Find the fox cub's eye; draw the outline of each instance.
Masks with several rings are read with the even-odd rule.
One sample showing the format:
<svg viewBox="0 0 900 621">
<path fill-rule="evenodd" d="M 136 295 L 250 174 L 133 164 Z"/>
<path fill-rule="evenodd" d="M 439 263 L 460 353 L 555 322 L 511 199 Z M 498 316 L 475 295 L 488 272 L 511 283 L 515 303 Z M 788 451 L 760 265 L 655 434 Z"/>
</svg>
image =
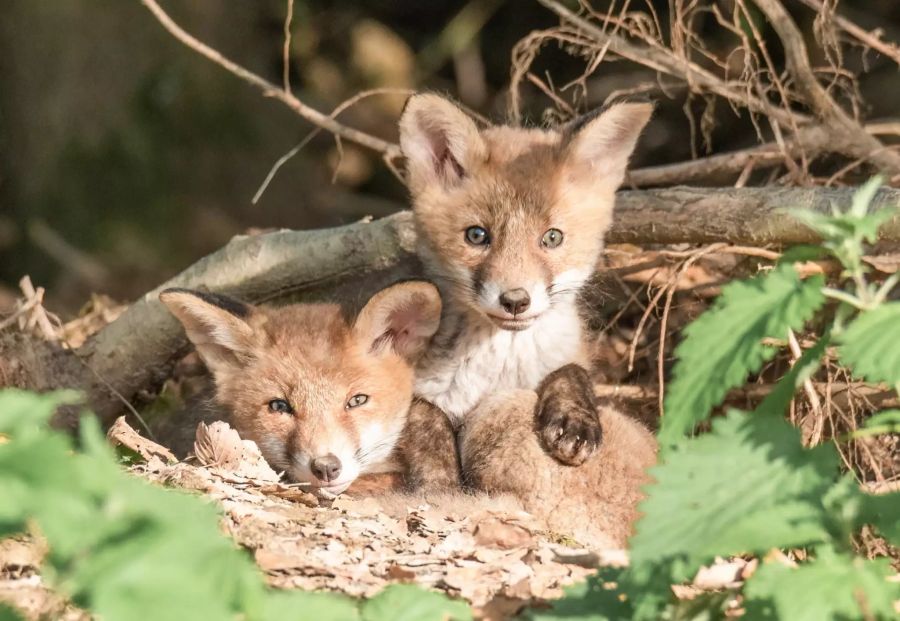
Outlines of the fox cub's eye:
<svg viewBox="0 0 900 621">
<path fill-rule="evenodd" d="M 563 242 L 563 233 L 558 229 L 552 228 L 545 232 L 541 240 L 541 244 L 545 247 L 550 248 L 556 248 Z"/>
<path fill-rule="evenodd" d="M 293 414 L 294 410 L 288 402 L 282 399 L 274 399 L 268 402 L 268 407 L 271 412 L 287 414 Z"/>
<path fill-rule="evenodd" d="M 484 245 L 489 243 L 490 239 L 487 230 L 479 226 L 473 226 L 466 229 L 465 234 L 465 238 L 468 243 L 472 245 Z"/>
<path fill-rule="evenodd" d="M 369 400 L 369 396 L 364 394 L 357 394 L 350 398 L 346 405 L 346 408 L 349 409 L 355 408 L 364 404 Z"/>
</svg>

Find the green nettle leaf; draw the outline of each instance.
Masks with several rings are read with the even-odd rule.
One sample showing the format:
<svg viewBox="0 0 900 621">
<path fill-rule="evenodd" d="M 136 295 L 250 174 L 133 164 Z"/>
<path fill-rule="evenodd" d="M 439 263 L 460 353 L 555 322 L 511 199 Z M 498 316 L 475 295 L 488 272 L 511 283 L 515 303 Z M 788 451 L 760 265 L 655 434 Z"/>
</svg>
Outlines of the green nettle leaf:
<svg viewBox="0 0 900 621">
<path fill-rule="evenodd" d="M 1 602 L 0 603 L 0 621 L 23 621 L 23 617 L 21 617 L 18 613 Z"/>
<path fill-rule="evenodd" d="M 841 336 L 841 345 L 839 349 L 839 355 L 842 361 L 851 367 L 854 373 L 872 382 L 885 382 L 892 386 L 900 385 L 900 302 L 890 302 L 860 314 L 847 328 Z"/>
<path fill-rule="evenodd" d="M 16 433 L 27 427 L 33 428 L 49 421 L 59 406 L 63 404 L 75 402 L 80 399 L 80 394 L 74 391 L 58 391 L 40 395 L 17 389 L 0 390 L 0 433 L 7 434 Z"/>
<path fill-rule="evenodd" d="M 360 617 L 357 602 L 349 598 L 333 594 L 323 593 L 312 593 L 296 591 L 276 591 L 270 593 L 265 604 L 265 611 L 263 618 L 267 621 L 290 621 L 304 619 L 309 619 L 317 621 L 358 621 Z"/>
<path fill-rule="evenodd" d="M 837 553 L 825 546 L 816 551 L 816 559 L 793 568 L 777 563 L 765 563 L 748 581 L 744 589 L 747 619 L 781 619 L 795 621 L 820 621 L 828 619 L 896 619 L 893 602 L 900 597 L 900 584 L 886 580 L 893 573 L 887 558 L 872 561 Z"/>
<path fill-rule="evenodd" d="M 878 228 L 897 214 L 896 208 L 879 209 L 870 213 L 870 205 L 883 181 L 882 177 L 875 177 L 858 189 L 854 195 L 850 209 L 842 211 L 832 204 L 832 214 L 828 215 L 808 210 L 790 210 L 791 216 L 816 232 L 823 238 L 821 245 L 837 258 L 848 269 L 854 270 L 861 267 L 861 260 L 864 251 L 863 244 L 876 241 Z"/>
<path fill-rule="evenodd" d="M 871 524 L 894 546 L 900 546 L 900 492 L 894 492 L 889 494 L 873 495 L 863 495 L 861 514 L 858 518 L 859 522 Z"/>
<path fill-rule="evenodd" d="M 362 621 L 466 621 L 472 619 L 471 610 L 465 602 L 452 600 L 444 595 L 424 590 L 412 585 L 390 585 L 373 598 L 363 604 L 361 612 Z"/>
<path fill-rule="evenodd" d="M 806 545 L 827 540 L 829 536 L 822 497 L 837 479 L 838 459 L 832 446 L 823 446 L 808 450 L 802 447 L 798 431 L 781 418 L 732 411 L 724 418 L 714 420 L 711 433 L 683 442 L 666 454 L 664 463 L 650 471 L 656 482 L 646 488 L 649 497 L 639 506 L 643 516 L 636 525 L 636 533 L 630 542 L 632 563 L 636 566 L 655 563 L 667 558 L 679 558 L 685 561 L 685 570 L 673 578 L 679 580 L 714 556 L 767 551 L 773 547 Z"/>
<path fill-rule="evenodd" d="M 713 307 L 686 328 L 684 341 L 675 349 L 678 360 L 673 371 L 674 379 L 668 390 L 659 438 L 665 444 L 675 442 L 696 424 L 707 417 L 711 409 L 722 401 L 729 390 L 743 383 L 749 373 L 759 370 L 764 362 L 774 356 L 776 349 L 763 345 L 762 339 L 766 337 L 785 338 L 789 329 L 800 329 L 824 302 L 822 276 L 816 276 L 803 281 L 791 265 L 781 265 L 770 272 L 747 281 L 732 283 L 725 287 Z"/>
</svg>

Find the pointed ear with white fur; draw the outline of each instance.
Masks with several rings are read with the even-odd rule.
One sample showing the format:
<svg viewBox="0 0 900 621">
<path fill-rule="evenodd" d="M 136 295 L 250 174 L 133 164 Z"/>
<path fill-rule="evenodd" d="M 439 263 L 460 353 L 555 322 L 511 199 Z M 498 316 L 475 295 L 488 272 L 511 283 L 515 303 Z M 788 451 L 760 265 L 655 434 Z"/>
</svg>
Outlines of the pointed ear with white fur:
<svg viewBox="0 0 900 621">
<path fill-rule="evenodd" d="M 381 352 L 392 350 L 412 363 L 423 353 L 439 326 L 441 313 L 441 302 L 439 294 L 435 286 L 424 281 L 410 281 L 391 286 L 374 295 L 367 303 L 355 320 L 353 329 L 356 336 L 368 345 L 370 351 Z"/>
<path fill-rule="evenodd" d="M 571 181 L 587 184 L 601 183 L 615 191 L 623 181 L 628 162 L 642 130 L 648 122 L 653 112 L 653 105 L 649 103 L 619 103 L 586 115 L 572 122 L 565 130 L 566 150 L 566 166 Z"/>
<path fill-rule="evenodd" d="M 475 123 L 467 114 L 449 100 L 433 94 L 418 94 L 411 97 L 407 102 L 399 122 L 401 150 L 407 161 L 408 180 L 413 193 L 418 192 L 432 183 L 439 183 L 446 189 L 452 188 L 487 158 L 487 149 Z"/>
<path fill-rule="evenodd" d="M 256 341 L 253 330 L 247 321 L 252 311 L 252 307 L 236 300 L 220 295 L 185 289 L 172 288 L 161 292 L 159 296 L 162 303 L 172 312 L 185 328 L 188 338 L 195 346 L 200 356 L 214 376 L 240 368 L 252 357 Z"/>
</svg>

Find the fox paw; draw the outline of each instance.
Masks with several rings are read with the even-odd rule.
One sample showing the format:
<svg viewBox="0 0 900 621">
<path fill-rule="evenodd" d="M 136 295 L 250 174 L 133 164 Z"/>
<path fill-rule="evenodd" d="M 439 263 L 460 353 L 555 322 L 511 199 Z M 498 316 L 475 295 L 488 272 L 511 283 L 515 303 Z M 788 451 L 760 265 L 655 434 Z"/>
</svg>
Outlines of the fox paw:
<svg viewBox="0 0 900 621">
<path fill-rule="evenodd" d="M 599 419 L 596 400 L 588 372 L 579 365 L 571 364 L 560 368 L 547 376 L 537 390 L 538 400 L 535 413 L 537 430 L 546 451 L 562 464 L 579 466 L 596 451 L 602 441 L 602 428 Z"/>
</svg>

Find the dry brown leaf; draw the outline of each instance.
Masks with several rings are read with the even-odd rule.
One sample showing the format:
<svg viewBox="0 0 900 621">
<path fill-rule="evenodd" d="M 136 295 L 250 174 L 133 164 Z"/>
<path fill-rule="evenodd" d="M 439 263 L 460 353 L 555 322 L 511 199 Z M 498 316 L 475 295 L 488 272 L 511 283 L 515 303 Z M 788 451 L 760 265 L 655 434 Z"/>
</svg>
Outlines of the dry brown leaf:
<svg viewBox="0 0 900 621">
<path fill-rule="evenodd" d="M 120 445 L 138 453 L 147 461 L 155 457 L 163 459 L 169 463 L 177 462 L 175 456 L 166 448 L 150 440 L 143 437 L 127 423 L 124 416 L 120 416 L 110 428 L 107 434 L 107 439 L 114 445 Z"/>
<path fill-rule="evenodd" d="M 529 546 L 534 542 L 534 537 L 531 531 L 520 524 L 513 521 L 503 519 L 497 516 L 490 516 L 475 524 L 473 532 L 476 543 L 481 546 L 496 547 L 507 549 Z"/>
<path fill-rule="evenodd" d="M 202 422 L 197 426 L 194 448 L 194 454 L 203 466 L 215 466 L 232 471 L 236 471 L 240 464 L 243 453 L 243 444 L 239 434 L 223 421 L 217 421 L 208 425 Z"/>
<path fill-rule="evenodd" d="M 202 422 L 197 426 L 194 448 L 194 454 L 202 465 L 218 468 L 255 481 L 270 482 L 278 481 L 280 477 L 265 461 L 255 443 L 248 440 L 242 440 L 237 432 L 224 421 L 216 421 L 208 425 Z"/>
</svg>

